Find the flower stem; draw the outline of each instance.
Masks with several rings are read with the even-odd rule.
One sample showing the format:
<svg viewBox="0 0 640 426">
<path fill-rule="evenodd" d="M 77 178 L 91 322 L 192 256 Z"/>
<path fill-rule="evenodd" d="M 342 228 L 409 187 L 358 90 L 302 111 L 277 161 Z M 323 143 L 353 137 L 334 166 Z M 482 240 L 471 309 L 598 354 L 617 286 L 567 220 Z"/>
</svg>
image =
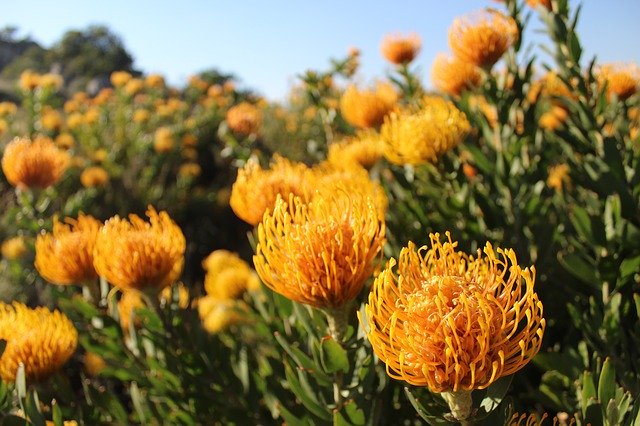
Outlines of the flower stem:
<svg viewBox="0 0 640 426">
<path fill-rule="evenodd" d="M 469 420 L 472 414 L 473 403 L 472 402 L 471 391 L 453 391 L 451 392 L 443 392 L 442 396 L 448 404 L 454 418 L 459 421 L 462 426 L 468 426 L 474 423 L 470 420 Z"/>
<path fill-rule="evenodd" d="M 327 316 L 328 328 L 328 333 L 335 341 L 341 345 L 348 325 L 348 321 L 351 310 L 350 308 L 351 304 L 349 303 L 341 307 L 333 308 L 327 308 L 325 312 Z"/>
</svg>

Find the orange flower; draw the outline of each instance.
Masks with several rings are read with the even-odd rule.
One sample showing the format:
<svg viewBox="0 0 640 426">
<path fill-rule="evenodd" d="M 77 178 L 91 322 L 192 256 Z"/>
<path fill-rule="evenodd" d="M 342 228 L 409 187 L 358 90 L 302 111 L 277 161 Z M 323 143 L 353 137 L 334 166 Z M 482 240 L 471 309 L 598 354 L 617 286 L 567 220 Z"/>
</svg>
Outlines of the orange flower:
<svg viewBox="0 0 640 426">
<path fill-rule="evenodd" d="M 52 233 L 45 233 L 38 235 L 35 246 L 36 250 L 35 263 L 36 268 L 42 277 L 55 284 L 64 285 L 85 283 L 98 277 L 93 264 L 93 252 L 96 238 L 101 226 L 100 222 L 91 216 L 80 214 L 77 220 L 66 218 L 63 224 L 55 217 Z"/>
<path fill-rule="evenodd" d="M 456 57 L 449 57 L 444 54 L 439 54 L 434 60 L 432 68 L 432 80 L 435 87 L 442 92 L 455 96 L 459 96 L 463 91 L 472 89 L 476 87 L 480 84 L 482 77 L 480 71 L 474 64 L 461 60 Z"/>
<path fill-rule="evenodd" d="M 381 45 L 381 52 L 385 59 L 391 63 L 398 65 L 410 63 L 417 55 L 420 51 L 422 43 L 420 37 L 414 33 L 404 37 L 400 35 L 386 35 L 383 39 Z"/>
<path fill-rule="evenodd" d="M 6 346 L 0 358 L 0 377 L 7 382 L 15 382 L 20 363 L 24 366 L 26 379 L 40 381 L 46 379 L 61 368 L 73 354 L 77 346 L 78 334 L 71 321 L 63 314 L 56 310 L 52 312 L 43 306 L 32 309 L 19 302 L 14 302 L 10 305 L 0 302 L 0 340 L 6 341 Z"/>
<path fill-rule="evenodd" d="M 614 94 L 621 100 L 625 100 L 633 95 L 637 93 L 640 81 L 640 70 L 636 64 L 606 64 L 599 67 L 597 78 L 601 84 L 607 84 L 607 93 L 611 98 Z"/>
<path fill-rule="evenodd" d="M 19 188 L 45 188 L 58 182 L 68 166 L 70 158 L 67 153 L 58 149 L 49 138 L 39 138 L 32 142 L 26 138 L 16 138 L 6 146 L 2 160 L 2 168 L 8 181 L 13 185 Z"/>
<path fill-rule="evenodd" d="M 568 116 L 567 110 L 563 106 L 553 105 L 551 109 L 540 116 L 539 121 L 539 126 L 544 129 L 551 131 L 555 130 L 561 126 L 565 121 Z"/>
<path fill-rule="evenodd" d="M 449 44 L 455 56 L 461 60 L 483 68 L 491 68 L 502 56 L 519 38 L 517 25 L 513 19 L 496 10 L 486 9 L 464 17 L 455 19 L 449 32 Z"/>
<path fill-rule="evenodd" d="M 359 294 L 365 282 L 373 274 L 374 262 L 384 243 L 385 225 L 370 196 L 351 187 L 349 191 L 336 185 L 332 188 L 327 188 L 323 195 L 314 197 L 312 202 L 306 203 L 298 197 L 290 196 L 288 203 L 279 197 L 272 213 L 267 213 L 258 228 L 258 240 L 254 262 L 258 275 L 269 288 L 294 301 L 320 308 L 340 308 Z"/>
<path fill-rule="evenodd" d="M 156 130 L 154 137 L 154 150 L 158 153 L 166 153 L 171 151 L 174 146 L 174 142 L 173 133 L 170 128 L 166 127 L 161 127 Z"/>
<path fill-rule="evenodd" d="M 241 135 L 248 136 L 257 132 L 260 126 L 262 117 L 260 111 L 256 106 L 247 102 L 243 102 L 230 108 L 227 112 L 226 119 L 228 127 L 233 131 Z"/>
<path fill-rule="evenodd" d="M 0 252 L 5 259 L 12 260 L 16 260 L 24 256 L 27 252 L 27 248 L 24 236 L 17 236 L 8 239 L 2 242 L 0 246 Z"/>
<path fill-rule="evenodd" d="M 349 86 L 343 94 L 340 100 L 340 110 L 345 120 L 354 126 L 361 128 L 370 128 L 379 126 L 383 121 L 385 116 L 391 112 L 396 106 L 398 95 L 390 85 L 385 83 L 377 84 L 376 90 L 366 90 L 360 91 L 353 85 Z"/>
<path fill-rule="evenodd" d="M 164 78 L 162 75 L 158 74 L 149 74 L 145 79 L 145 85 L 150 88 L 160 88 L 164 87 L 165 83 Z"/>
<path fill-rule="evenodd" d="M 112 85 L 116 87 L 120 87 L 124 86 L 132 79 L 132 75 L 129 73 L 125 71 L 116 71 L 111 74 L 110 79 Z"/>
<path fill-rule="evenodd" d="M 237 254 L 224 250 L 215 250 L 203 261 L 203 265 L 207 270 L 204 283 L 206 293 L 218 299 L 238 299 L 243 293 L 260 288 L 260 283 L 256 274 Z"/>
<path fill-rule="evenodd" d="M 109 219 L 98 234 L 95 245 L 94 254 L 94 265 L 98 274 L 104 277 L 112 284 L 124 290 L 131 289 L 160 289 L 174 282 L 180 274 L 183 266 L 186 243 L 183 233 L 166 212 L 157 213 L 155 209 L 149 207 L 146 214 L 149 218 L 148 223 L 135 214 L 129 215 L 129 220 L 122 219 L 118 216 Z"/>
<path fill-rule="evenodd" d="M 356 164 L 368 169 L 374 166 L 383 157 L 383 145 L 380 135 L 374 131 L 361 131 L 354 137 L 347 138 L 340 142 L 331 144 L 328 151 L 328 161 L 338 166 L 348 163 Z"/>
<path fill-rule="evenodd" d="M 98 166 L 93 166 L 85 168 L 80 176 L 80 181 L 82 185 L 86 188 L 97 187 L 101 187 L 105 185 L 109 180 L 109 175 L 107 171 L 103 168 Z"/>
<path fill-rule="evenodd" d="M 551 188 L 552 188 L 558 192 L 562 193 L 564 189 L 571 185 L 570 169 L 567 164 L 560 164 L 550 167 L 546 183 Z"/>
<path fill-rule="evenodd" d="M 527 4 L 531 7 L 534 8 L 540 5 L 550 11 L 552 10 L 552 7 L 551 0 L 526 0 Z"/>
<path fill-rule="evenodd" d="M 490 243 L 475 257 L 456 250 L 457 245 L 447 232 L 448 242 L 440 243 L 440 234 L 430 234 L 431 247 L 424 246 L 419 249 L 411 242 L 401 251 L 398 261 L 392 258 L 383 272 L 376 278 L 365 309 L 368 327 L 367 336 L 376 355 L 386 364 L 387 372 L 392 378 L 403 380 L 415 386 L 428 386 L 432 392 L 460 392 L 486 388 L 500 377 L 512 374 L 524 367 L 539 350 L 545 327 L 542 304 L 533 290 L 535 275 L 535 267 L 522 269 L 518 264 L 514 250 L 493 249 Z"/>
<path fill-rule="evenodd" d="M 145 304 L 141 293 L 136 290 L 130 289 L 122 292 L 122 294 L 117 304 L 119 322 L 123 331 L 128 335 L 131 325 L 132 327 L 132 319 L 134 318 L 135 310 L 139 308 L 143 308 Z M 140 326 L 140 321 L 135 321 L 134 319 L 133 325 Z"/>
<path fill-rule="evenodd" d="M 247 223 L 255 226 L 261 221 L 265 211 L 271 210 L 275 204 L 278 193 L 286 198 L 291 194 L 298 196 L 305 196 L 307 189 L 305 178 L 309 170 L 303 163 L 293 163 L 281 156 L 274 156 L 273 163 L 270 169 L 264 170 L 255 162 L 247 162 L 243 168 L 238 170 L 238 175 L 232 187 L 230 205 L 236 215 Z"/>
</svg>

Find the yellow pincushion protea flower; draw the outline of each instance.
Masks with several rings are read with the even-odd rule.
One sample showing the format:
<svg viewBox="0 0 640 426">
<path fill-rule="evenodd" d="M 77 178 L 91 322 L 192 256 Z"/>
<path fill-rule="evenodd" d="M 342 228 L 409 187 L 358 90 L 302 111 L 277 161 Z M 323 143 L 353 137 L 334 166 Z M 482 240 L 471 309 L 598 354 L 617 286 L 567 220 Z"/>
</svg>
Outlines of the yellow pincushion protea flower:
<svg viewBox="0 0 640 426">
<path fill-rule="evenodd" d="M 456 57 L 450 57 L 445 54 L 439 54 L 435 59 L 432 66 L 432 80 L 435 87 L 442 92 L 455 96 L 459 96 L 463 91 L 472 89 L 478 86 L 482 79 L 481 73 L 477 66 L 471 63 L 462 60 Z"/>
<path fill-rule="evenodd" d="M 24 364 L 24 369 L 27 380 L 42 381 L 60 369 L 74 353 L 77 346 L 78 334 L 71 321 L 63 314 L 56 310 L 52 312 L 43 306 L 32 309 L 21 303 L 15 302 L 8 304 L 0 302 L 0 340 L 6 341 L 6 346 L 0 358 L 0 377 L 7 382 L 15 382 L 19 364 Z"/>
<path fill-rule="evenodd" d="M 424 246 L 419 249 L 411 242 L 401 251 L 398 261 L 392 258 L 383 272 L 376 278 L 365 309 L 368 327 L 367 336 L 376 355 L 385 363 L 390 376 L 417 386 L 428 386 L 432 392 L 457 392 L 484 389 L 500 377 L 512 374 L 524 367 L 539 350 L 545 327 L 542 304 L 533 289 L 535 278 L 535 267 L 522 269 L 518 264 L 514 250 L 494 250 L 489 242 L 476 258 L 456 250 L 457 242 L 452 242 L 448 232 L 448 242 L 440 243 L 440 234 L 430 234 L 431 247 Z"/>
<path fill-rule="evenodd" d="M 145 303 L 141 293 L 136 290 L 131 289 L 123 291 L 121 296 L 117 304 L 118 315 L 120 324 L 125 333 L 129 333 L 130 328 L 132 325 L 132 321 L 135 316 L 135 310 L 144 307 Z M 134 325 L 140 326 L 140 321 L 134 321 Z"/>
<path fill-rule="evenodd" d="M 385 116 L 391 112 L 397 105 L 398 95 L 390 85 L 385 83 L 381 83 L 373 90 L 359 90 L 353 85 L 349 86 L 343 94 L 340 100 L 340 111 L 345 120 L 352 125 L 361 128 L 371 128 L 379 126 L 383 121 Z"/>
<path fill-rule="evenodd" d="M 109 182 L 109 175 L 107 171 L 103 168 L 99 166 L 91 166 L 83 170 L 80 176 L 80 181 L 84 188 L 88 188 L 97 187 L 101 187 L 105 185 Z"/>
<path fill-rule="evenodd" d="M 24 236 L 17 236 L 8 239 L 2 242 L 0 246 L 0 252 L 3 258 L 11 260 L 16 260 L 24 256 L 27 252 L 27 248 Z"/>
<path fill-rule="evenodd" d="M 2 159 L 2 169 L 8 181 L 13 185 L 21 189 L 30 188 L 46 188 L 58 182 L 68 167 L 70 159 L 69 154 L 61 150 L 49 138 L 38 138 L 32 142 L 26 138 L 16 138 L 5 147 Z"/>
<path fill-rule="evenodd" d="M 247 291 L 256 290 L 261 286 L 258 277 L 249 265 L 236 254 L 226 250 L 216 250 L 209 255 L 202 263 L 207 272 L 205 277 L 204 284 L 205 290 L 208 295 L 220 299 L 235 299 L 239 297 Z"/>
<path fill-rule="evenodd" d="M 246 305 L 239 301 L 233 300 L 219 299 L 211 295 L 207 295 L 199 299 L 197 307 L 204 329 L 210 333 L 215 334 L 220 332 L 232 325 L 241 323 L 247 321 L 246 310 Z"/>
<path fill-rule="evenodd" d="M 95 245 L 94 254 L 94 265 L 99 275 L 104 277 L 112 284 L 123 290 L 132 289 L 160 289 L 174 282 L 181 273 L 184 261 L 184 255 L 186 244 L 185 238 L 180 228 L 169 216 L 166 212 L 158 212 L 150 206 L 146 213 L 149 219 L 148 223 L 135 214 L 129 215 L 129 220 L 122 219 L 117 215 L 106 222 L 98 234 Z"/>
<path fill-rule="evenodd" d="M 438 97 L 426 97 L 423 102 L 423 107 L 416 112 L 407 110 L 389 115 L 381 129 L 381 134 L 384 145 L 384 155 L 391 162 L 399 165 L 410 164 L 415 165 L 427 162 L 433 162 L 441 155 L 460 143 L 466 137 L 470 130 L 470 125 L 464 113 L 459 110 L 450 102 Z"/>
<path fill-rule="evenodd" d="M 310 178 L 306 165 L 299 163 L 293 163 L 285 158 L 275 155 L 270 169 L 264 170 L 255 162 L 249 160 L 243 168 L 238 170 L 238 174 L 231 191 L 230 205 L 235 214 L 244 221 L 254 226 L 260 222 L 265 212 L 271 210 L 275 204 L 278 194 L 286 198 L 291 194 L 304 197 L 307 191 L 307 185 L 306 178 Z"/>
<path fill-rule="evenodd" d="M 449 31 L 449 45 L 454 55 L 461 60 L 483 68 L 491 68 L 502 56 L 519 38 L 519 34 L 516 22 L 511 18 L 494 9 L 486 9 L 455 19 Z"/>
<path fill-rule="evenodd" d="M 388 34 L 383 38 L 380 49 L 384 58 L 391 63 L 398 65 L 410 63 L 416 57 L 420 50 L 422 43 L 420 37 L 414 33 L 407 36 L 395 35 Z"/>
<path fill-rule="evenodd" d="M 77 220 L 67 217 L 62 224 L 58 219 L 54 217 L 53 229 L 51 233 L 40 234 L 37 238 L 35 246 L 36 250 L 35 261 L 36 268 L 42 277 L 51 282 L 60 285 L 81 284 L 97 278 L 97 274 L 93 264 L 93 252 L 97 236 L 101 226 L 101 222 L 91 216 L 80 214 Z"/>
<path fill-rule="evenodd" d="M 287 202 L 279 198 L 272 213 L 267 213 L 258 228 L 258 241 L 254 262 L 258 275 L 269 288 L 294 301 L 320 308 L 340 308 L 356 297 L 373 271 L 374 263 L 384 244 L 385 225 L 370 195 L 351 188 L 347 190 L 335 184 L 331 190 L 326 190 L 322 196 L 316 195 L 311 203 L 306 203 L 298 197 L 291 196 Z"/>
<path fill-rule="evenodd" d="M 248 136 L 257 132 L 260 126 L 262 118 L 260 111 L 256 106 L 246 102 L 243 102 L 230 108 L 227 112 L 226 119 L 228 127 L 233 131 L 241 135 Z"/>
<path fill-rule="evenodd" d="M 383 147 L 380 135 L 374 131 L 370 130 L 360 132 L 354 137 L 347 138 L 340 142 L 329 145 L 327 161 L 338 166 L 348 163 L 356 164 L 368 169 L 374 166 L 383 156 Z"/>
<path fill-rule="evenodd" d="M 607 84 L 607 93 L 610 97 L 614 95 L 621 100 L 625 100 L 638 92 L 638 88 L 640 84 L 640 69 L 637 65 L 633 64 L 606 64 L 599 67 L 597 74 L 598 81 L 602 84 Z"/>
</svg>

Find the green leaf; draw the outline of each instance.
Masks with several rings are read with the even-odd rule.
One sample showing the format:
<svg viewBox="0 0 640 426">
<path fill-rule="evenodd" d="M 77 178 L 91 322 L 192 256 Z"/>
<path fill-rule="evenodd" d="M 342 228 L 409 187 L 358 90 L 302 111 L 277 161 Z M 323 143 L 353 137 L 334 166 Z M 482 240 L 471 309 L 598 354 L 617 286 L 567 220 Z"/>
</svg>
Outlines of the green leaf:
<svg viewBox="0 0 640 426">
<path fill-rule="evenodd" d="M 578 233 L 580 235 L 587 241 L 602 246 L 606 246 L 607 243 L 604 222 L 598 217 L 593 217 L 588 214 L 585 209 L 578 206 L 574 206 L 572 214 L 570 216 L 571 221 Z"/>
<path fill-rule="evenodd" d="M 329 421 L 331 420 L 331 416 L 326 407 L 321 406 L 318 402 L 317 396 L 312 393 L 309 393 L 307 388 L 304 387 L 298 377 L 297 377 L 290 364 L 285 359 L 284 363 L 286 380 L 291 390 L 302 403 L 307 410 L 314 415 L 324 420 Z M 302 374 L 306 374 L 303 371 Z"/>
<path fill-rule="evenodd" d="M 322 361 L 325 372 L 330 373 L 335 373 L 339 371 L 346 373 L 349 371 L 349 361 L 346 350 L 339 345 L 336 341 L 331 338 L 326 338 L 321 341 L 322 355 Z"/>
<path fill-rule="evenodd" d="M 560 263 L 566 270 L 577 278 L 588 284 L 593 288 L 600 291 L 600 281 L 597 275 L 596 269 L 593 265 L 577 254 L 573 253 L 567 253 L 563 255 L 560 255 L 558 259 Z"/>
<path fill-rule="evenodd" d="M 480 401 L 480 408 L 487 414 L 491 413 L 502 401 L 502 400 L 508 391 L 513 377 L 512 375 L 502 377 L 489 386 L 487 389 L 485 397 Z"/>
<path fill-rule="evenodd" d="M 581 403 L 583 416 L 586 416 L 587 404 L 589 400 L 595 400 L 596 396 L 596 390 L 594 381 L 593 376 L 591 372 L 585 371 L 582 378 L 581 399 Z"/>
<path fill-rule="evenodd" d="M 294 426 L 308 426 L 314 424 L 306 417 L 300 418 L 296 416 L 280 403 L 278 402 L 277 408 L 280 415 L 287 425 Z"/>
<path fill-rule="evenodd" d="M 303 369 L 316 379 L 319 385 L 323 387 L 332 384 L 332 379 L 322 371 L 322 368 L 318 365 L 298 347 L 294 345 L 291 345 L 277 332 L 273 334 L 278 342 L 292 359 L 293 359 L 298 367 Z"/>
<path fill-rule="evenodd" d="M 52 419 L 54 423 L 55 426 L 63 426 L 63 420 L 62 413 L 60 409 L 59 405 L 54 399 L 52 402 Z"/>
<path fill-rule="evenodd" d="M 334 413 L 333 421 L 334 426 L 361 426 L 365 424 L 365 415 L 362 409 L 358 408 L 357 404 L 354 401 L 350 401 L 344 405 L 341 411 Z"/>
<path fill-rule="evenodd" d="M 32 423 L 27 421 L 22 417 L 17 416 L 13 415 L 8 415 L 2 418 L 2 426 L 20 426 L 31 425 Z"/>
<path fill-rule="evenodd" d="M 458 423 L 453 423 L 448 421 L 443 418 L 442 413 L 433 413 L 428 410 L 418 399 L 408 387 L 405 387 L 404 390 L 407 397 L 414 408 L 420 417 L 424 420 L 430 425 L 453 425 Z"/>
<path fill-rule="evenodd" d="M 615 377 L 615 368 L 612 361 L 607 357 L 602 367 L 598 384 L 598 399 L 602 406 L 606 407 L 611 399 L 615 397 L 616 384 Z"/>
</svg>

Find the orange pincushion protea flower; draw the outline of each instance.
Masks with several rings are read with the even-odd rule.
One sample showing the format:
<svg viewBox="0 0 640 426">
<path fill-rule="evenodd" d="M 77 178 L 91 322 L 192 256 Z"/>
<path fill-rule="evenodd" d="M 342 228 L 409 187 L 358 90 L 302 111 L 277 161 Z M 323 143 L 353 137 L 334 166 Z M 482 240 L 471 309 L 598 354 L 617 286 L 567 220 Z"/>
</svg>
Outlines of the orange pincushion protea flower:
<svg viewBox="0 0 640 426">
<path fill-rule="evenodd" d="M 258 229 L 258 243 L 254 260 L 258 275 L 269 288 L 294 301 L 320 308 L 340 308 L 357 296 L 373 271 L 374 262 L 384 243 L 385 226 L 370 196 L 354 190 L 348 191 L 337 185 L 325 192 L 326 196 L 317 196 L 308 204 L 296 197 L 290 196 L 288 203 L 279 197 L 272 213 L 266 214 Z"/>
<path fill-rule="evenodd" d="M 227 124 L 231 130 L 241 135 L 248 136 L 258 131 L 262 119 L 260 111 L 256 106 L 246 102 L 242 102 L 228 110 L 226 116 Z"/>
<path fill-rule="evenodd" d="M 307 191 L 308 183 L 304 181 L 311 177 L 308 173 L 308 168 L 303 163 L 293 163 L 283 157 L 274 156 L 273 163 L 270 169 L 264 170 L 256 162 L 248 161 L 243 168 L 238 170 L 238 175 L 231 189 L 230 205 L 235 214 L 244 221 L 254 226 L 260 222 L 265 212 L 272 209 L 279 194 L 286 198 L 291 194 L 304 197 Z"/>
<path fill-rule="evenodd" d="M 449 32 L 449 45 L 455 56 L 461 60 L 485 68 L 491 68 L 502 56 L 519 38 L 518 28 L 514 20 L 498 11 L 491 9 L 486 9 L 464 17 L 455 19 Z"/>
<path fill-rule="evenodd" d="M 240 297 L 244 292 L 254 290 L 260 288 L 260 283 L 258 277 L 245 261 L 242 260 L 237 254 L 224 250 L 216 250 L 209 255 L 202 263 L 207 272 L 205 277 L 204 286 L 207 294 L 218 299 L 235 299 Z"/>
<path fill-rule="evenodd" d="M 635 64 L 606 64 L 599 67 L 597 78 L 601 84 L 607 83 L 607 93 L 610 97 L 615 95 L 621 100 L 625 100 L 636 93 L 640 84 L 640 68 Z"/>
<path fill-rule="evenodd" d="M 540 5 L 544 7 L 548 10 L 552 10 L 552 7 L 551 0 L 526 0 L 526 2 L 529 6 L 534 8 Z"/>
<path fill-rule="evenodd" d="M 340 100 L 340 110 L 342 115 L 346 121 L 354 126 L 361 128 L 371 128 L 379 126 L 383 121 L 385 116 L 395 108 L 398 99 L 398 95 L 390 85 L 382 83 L 377 86 L 375 90 L 366 90 L 360 91 L 353 85 L 349 86 L 343 94 Z"/>
<path fill-rule="evenodd" d="M 381 46 L 381 52 L 385 59 L 391 63 L 397 65 L 406 64 L 412 61 L 420 51 L 422 42 L 419 36 L 415 33 L 407 36 L 395 35 L 386 35 L 382 41 Z"/>
<path fill-rule="evenodd" d="M 500 377 L 512 374 L 524 367 L 539 350 L 545 327 L 542 305 L 533 289 L 535 278 L 535 268 L 520 268 L 513 250 L 494 249 L 488 242 L 484 249 L 484 257 L 479 250 L 477 258 L 458 251 L 447 232 L 448 242 L 441 244 L 439 234 L 431 234 L 431 247 L 416 248 L 412 242 L 401 251 L 398 261 L 392 258 L 383 272 L 376 278 L 365 309 L 369 330 L 367 334 L 376 355 L 385 363 L 390 376 L 417 386 L 428 386 L 432 392 L 470 391 L 474 389 L 484 389 Z"/>
<path fill-rule="evenodd" d="M 47 138 L 38 138 L 32 142 L 26 138 L 16 138 L 5 147 L 2 159 L 2 169 L 8 181 L 13 185 L 21 189 L 30 188 L 45 188 L 57 183 L 69 165 L 70 157 L 68 153 L 59 149 L 54 142 Z"/>
<path fill-rule="evenodd" d="M 444 54 L 440 54 L 435 59 L 432 68 L 432 80 L 435 87 L 442 92 L 455 96 L 459 96 L 462 91 L 472 89 L 480 84 L 482 77 L 479 69 L 473 64 L 459 59 L 455 57 L 449 57 Z"/>
<path fill-rule="evenodd" d="M 129 220 L 122 219 L 117 215 L 106 222 L 98 234 L 95 245 L 94 254 L 94 265 L 99 275 L 105 277 L 109 282 L 123 290 L 133 289 L 142 290 L 150 288 L 161 289 L 175 281 L 182 271 L 186 242 L 182 231 L 166 212 L 157 213 L 155 209 L 149 207 L 146 214 L 149 218 L 148 223 L 136 215 L 129 215 Z"/>
<path fill-rule="evenodd" d="M 78 334 L 71 321 L 63 314 L 56 310 L 52 312 L 43 306 L 32 309 L 19 302 L 8 304 L 0 302 L 0 340 L 6 341 L 6 346 L 0 358 L 0 377 L 6 382 L 15 382 L 19 364 L 24 364 L 24 369 L 27 380 L 44 380 L 61 368 L 64 363 L 73 355 L 77 346 Z"/>
<path fill-rule="evenodd" d="M 362 167 L 369 169 L 379 161 L 383 155 L 383 147 L 381 137 L 376 131 L 360 131 L 356 136 L 344 139 L 343 141 L 329 145 L 328 156 L 328 161 L 337 166 L 344 165 L 345 163 L 352 164 L 356 164 Z"/>
<path fill-rule="evenodd" d="M 93 263 L 93 252 L 96 238 L 102 224 L 96 219 L 90 216 L 80 214 L 77 220 L 68 218 L 62 223 L 54 217 L 53 232 L 41 234 L 37 237 L 36 244 L 35 266 L 42 277 L 51 282 L 59 285 L 80 284 L 98 278 Z"/>
</svg>

